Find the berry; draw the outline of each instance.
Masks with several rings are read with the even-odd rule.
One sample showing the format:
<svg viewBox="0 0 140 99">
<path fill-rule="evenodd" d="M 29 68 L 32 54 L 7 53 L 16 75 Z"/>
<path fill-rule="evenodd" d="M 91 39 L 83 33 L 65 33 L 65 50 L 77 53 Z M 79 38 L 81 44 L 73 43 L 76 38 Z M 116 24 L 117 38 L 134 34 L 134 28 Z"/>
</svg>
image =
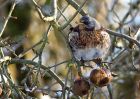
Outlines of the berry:
<svg viewBox="0 0 140 99">
<path fill-rule="evenodd" d="M 90 88 L 90 85 L 88 81 L 82 78 L 81 78 L 79 79 L 78 79 L 74 81 L 74 85 L 72 86 L 72 90 L 75 95 L 82 96 L 87 94 Z"/>
<path fill-rule="evenodd" d="M 90 81 L 97 86 L 101 87 L 105 86 L 111 82 L 112 78 L 111 72 L 107 69 L 103 68 L 99 69 L 95 69 L 91 71 L 90 76 Z"/>
</svg>

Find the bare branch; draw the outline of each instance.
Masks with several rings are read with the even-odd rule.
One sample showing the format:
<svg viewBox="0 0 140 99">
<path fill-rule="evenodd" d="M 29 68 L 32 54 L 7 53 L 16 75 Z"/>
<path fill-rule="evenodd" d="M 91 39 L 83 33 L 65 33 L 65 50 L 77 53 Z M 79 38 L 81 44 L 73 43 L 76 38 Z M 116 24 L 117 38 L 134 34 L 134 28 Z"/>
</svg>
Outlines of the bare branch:
<svg viewBox="0 0 140 99">
<path fill-rule="evenodd" d="M 58 77 L 56 73 L 55 73 L 51 70 L 48 68 L 47 67 L 47 66 L 42 65 L 40 66 L 42 69 L 47 71 L 59 84 L 63 87 L 65 86 L 64 82 Z M 34 67 L 38 68 L 38 65 L 41 65 L 39 64 L 30 60 L 20 59 L 11 59 L 10 62 L 10 64 L 16 63 L 25 64 L 33 65 Z M 68 85 L 67 87 L 66 85 L 66 89 L 69 89 Z"/>
<path fill-rule="evenodd" d="M 77 10 L 80 6 L 73 0 L 66 0 L 68 3 L 69 4 L 75 8 Z M 85 11 L 81 9 L 80 12 L 80 14 L 84 16 L 85 15 L 88 13 L 85 13 Z"/>
<path fill-rule="evenodd" d="M 109 34 L 123 38 L 131 42 L 136 44 L 139 48 L 140 50 L 140 43 L 138 41 L 131 37 L 124 34 L 112 31 L 113 30 L 106 29 L 106 30 Z"/>
<path fill-rule="evenodd" d="M 82 5 L 80 5 L 78 9 L 77 8 L 76 12 L 73 16 L 73 17 L 70 18 L 66 24 L 63 24 L 65 25 L 60 28 L 61 30 L 65 29 L 76 16 L 81 10 L 83 6 L 84 6 L 87 1 L 88 0 L 85 0 Z"/>
<path fill-rule="evenodd" d="M 8 22 L 11 17 L 12 13 L 13 12 L 16 5 L 16 1 L 14 1 L 11 8 L 9 13 L 6 19 L 5 20 L 3 27 L 0 33 L 0 38 L 2 36 Z"/>
</svg>

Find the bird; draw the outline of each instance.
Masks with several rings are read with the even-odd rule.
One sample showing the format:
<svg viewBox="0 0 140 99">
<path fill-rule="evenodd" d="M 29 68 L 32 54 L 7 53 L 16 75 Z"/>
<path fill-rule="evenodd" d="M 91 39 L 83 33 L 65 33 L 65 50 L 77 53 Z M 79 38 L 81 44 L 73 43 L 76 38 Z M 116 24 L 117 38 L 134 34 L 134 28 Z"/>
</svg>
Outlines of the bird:
<svg viewBox="0 0 140 99">
<path fill-rule="evenodd" d="M 74 27 L 72 27 L 70 28 L 70 32 L 68 36 L 68 38 L 69 44 L 73 54 L 74 58 L 78 61 L 89 61 L 100 58 L 104 58 L 107 54 L 111 45 L 111 40 L 109 35 L 102 26 L 97 20 L 88 15 L 87 15 L 80 17 L 80 22 Z"/>
</svg>

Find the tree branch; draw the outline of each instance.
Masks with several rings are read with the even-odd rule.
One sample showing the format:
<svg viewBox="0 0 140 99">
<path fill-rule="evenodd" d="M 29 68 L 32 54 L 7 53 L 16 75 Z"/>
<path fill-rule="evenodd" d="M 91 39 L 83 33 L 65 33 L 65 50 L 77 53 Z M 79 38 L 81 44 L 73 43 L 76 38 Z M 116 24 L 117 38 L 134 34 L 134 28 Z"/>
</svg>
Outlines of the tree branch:
<svg viewBox="0 0 140 99">
<path fill-rule="evenodd" d="M 21 64 L 27 64 L 32 65 L 37 68 L 39 68 L 37 67 L 41 64 L 39 64 L 30 60 L 20 59 L 11 59 L 10 62 L 10 64 L 20 63 Z M 56 73 L 55 73 L 46 66 L 42 65 L 40 67 L 40 68 L 47 71 L 59 84 L 63 87 L 65 86 L 64 82 L 58 77 Z M 64 87 L 69 90 L 69 87 L 68 86 Z"/>
<path fill-rule="evenodd" d="M 106 29 L 107 32 L 112 35 L 124 38 L 125 39 L 136 44 L 139 48 L 140 50 L 140 43 L 138 41 L 131 37 L 124 34 L 122 34 L 117 32 L 111 31 L 113 30 Z"/>
<path fill-rule="evenodd" d="M 75 8 L 76 10 L 79 9 L 80 6 L 73 0 L 66 0 L 68 3 L 69 4 Z M 81 9 L 79 12 L 80 14 L 84 16 L 84 15 L 88 14 L 83 10 Z"/>
<path fill-rule="evenodd" d="M 12 12 L 13 12 L 16 5 L 16 1 L 14 1 L 11 8 L 9 13 L 6 19 L 5 20 L 3 27 L 0 33 L 0 38 L 2 36 L 8 22 L 12 14 Z"/>
<path fill-rule="evenodd" d="M 61 27 L 60 28 L 61 30 L 65 29 L 76 16 L 81 10 L 83 6 L 84 6 L 87 1 L 88 0 L 86 0 L 83 2 L 84 3 L 80 5 L 78 9 L 77 9 L 75 14 L 68 20 L 68 22 Z"/>
</svg>

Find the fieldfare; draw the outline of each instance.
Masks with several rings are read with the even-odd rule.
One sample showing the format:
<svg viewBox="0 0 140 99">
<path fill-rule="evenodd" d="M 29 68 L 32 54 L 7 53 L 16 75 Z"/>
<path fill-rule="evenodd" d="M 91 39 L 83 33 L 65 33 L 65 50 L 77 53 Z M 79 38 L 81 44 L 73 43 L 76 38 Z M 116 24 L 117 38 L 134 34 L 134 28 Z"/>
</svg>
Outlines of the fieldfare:
<svg viewBox="0 0 140 99">
<path fill-rule="evenodd" d="M 73 26 L 70 30 L 72 31 L 69 34 L 69 43 L 72 50 L 72 52 L 76 60 L 79 61 L 83 60 L 84 61 L 89 61 L 99 58 L 103 58 L 107 53 L 110 47 L 111 43 L 109 34 L 105 31 L 105 29 L 101 26 L 99 22 L 93 18 L 88 16 L 89 15 L 84 15 L 86 16 L 82 16 L 78 25 L 74 27 Z"/>
</svg>

